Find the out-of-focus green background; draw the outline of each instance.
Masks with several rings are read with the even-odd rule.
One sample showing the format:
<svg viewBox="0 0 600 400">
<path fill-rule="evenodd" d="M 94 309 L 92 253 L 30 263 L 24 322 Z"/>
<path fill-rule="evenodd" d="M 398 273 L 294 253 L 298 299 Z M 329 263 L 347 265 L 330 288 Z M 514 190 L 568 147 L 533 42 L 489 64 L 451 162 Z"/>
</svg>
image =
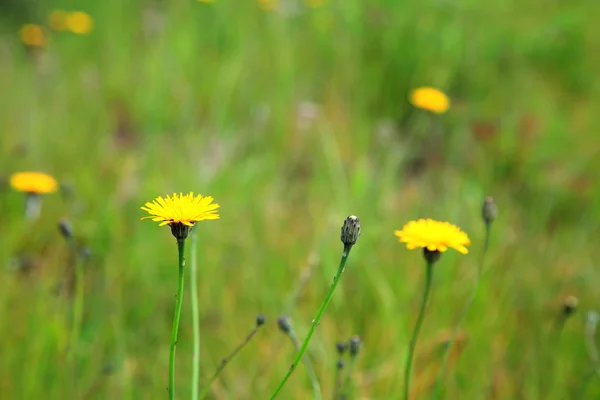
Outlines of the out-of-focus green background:
<svg viewBox="0 0 600 400">
<path fill-rule="evenodd" d="M 485 233 L 479 210 L 486 195 L 493 195 L 499 207 L 479 294 L 461 327 L 460 341 L 450 360 L 441 395 L 446 399 L 559 399 L 600 397 L 600 378 L 593 376 L 595 336 L 586 331 L 586 313 L 599 307 L 598 273 L 600 146 L 600 41 L 598 1 L 422 0 L 232 1 L 10 1 L 0 3 L 0 174 L 4 177 L 0 200 L 0 399 L 158 399 L 166 397 L 169 343 L 177 275 L 177 249 L 169 229 L 141 219 L 141 205 L 159 195 L 188 190 L 212 196 L 221 204 L 221 220 L 198 223 L 201 326 L 201 386 L 221 361 L 253 327 L 257 313 L 265 313 L 267 324 L 212 385 L 211 399 L 265 399 L 274 390 L 295 356 L 294 347 L 276 327 L 277 316 L 289 314 L 300 339 L 304 336 L 332 280 L 342 249 L 338 231 L 346 215 L 359 215 L 363 229 L 340 284 L 308 349 L 327 399 L 333 389 L 337 342 L 359 334 L 364 344 L 352 381 L 349 399 L 400 399 L 407 346 L 425 281 L 422 255 L 399 244 L 392 233 L 413 218 L 430 217 L 455 223 L 469 234 L 473 243 L 467 256 L 448 251 L 436 266 L 433 294 L 418 346 L 413 381 L 414 399 L 428 398 L 446 340 L 472 290 Z M 24 196 L 8 186 L 10 173 L 36 169 L 56 176 L 65 190 L 45 197 L 41 218 L 33 223 L 23 219 Z M 85 258 L 83 325 L 78 340 L 71 342 L 73 259 L 56 226 L 61 218 L 69 219 Z M 185 301 L 177 352 L 177 398 L 189 398 L 191 386 L 191 306 Z M 437 116 L 410 106 L 409 91 L 423 85 L 437 87 L 452 97 L 451 109 Z M 84 11 L 94 23 L 88 35 L 50 29 L 48 17 L 53 10 Z M 285 387 L 281 399 L 310 399 L 312 391 L 304 368 L 298 369 Z M 18 35 L 23 23 L 39 24 L 43 30 L 42 46 L 25 46 Z M 566 295 L 579 297 L 579 308 L 558 336 L 557 320 Z"/>
</svg>

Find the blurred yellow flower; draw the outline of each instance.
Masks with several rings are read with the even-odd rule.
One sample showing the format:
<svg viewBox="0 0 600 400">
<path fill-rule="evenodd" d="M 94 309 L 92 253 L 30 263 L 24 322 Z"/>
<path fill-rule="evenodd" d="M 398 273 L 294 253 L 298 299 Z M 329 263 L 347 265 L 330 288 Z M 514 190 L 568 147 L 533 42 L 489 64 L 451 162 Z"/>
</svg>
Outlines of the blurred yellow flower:
<svg viewBox="0 0 600 400">
<path fill-rule="evenodd" d="M 48 23 L 51 29 L 58 31 L 65 31 L 67 28 L 67 23 L 68 13 L 63 10 L 55 10 L 49 15 L 48 19 Z"/>
<path fill-rule="evenodd" d="M 318 8 L 324 6 L 327 2 L 327 0 L 305 0 L 306 5 L 311 8 Z"/>
<path fill-rule="evenodd" d="M 45 45 L 45 35 L 43 30 L 39 25 L 31 24 L 24 24 L 19 31 L 19 35 L 20 39 L 25 45 L 33 47 L 39 47 Z"/>
<path fill-rule="evenodd" d="M 68 13 L 66 20 L 67 29 L 76 34 L 83 35 L 87 35 L 92 31 L 94 22 L 92 18 L 89 14 L 79 11 Z"/>
<path fill-rule="evenodd" d="M 217 210 L 220 206 L 216 203 L 212 203 L 214 197 L 208 196 L 204 197 L 201 195 L 194 196 L 193 191 L 186 195 L 174 193 L 172 197 L 168 196 L 164 198 L 160 196 L 151 202 L 147 202 L 141 209 L 152 215 L 140 219 L 146 219 L 150 218 L 156 222 L 161 222 L 159 226 L 177 223 L 191 227 L 196 222 L 204 220 L 214 220 L 220 218 Z"/>
<path fill-rule="evenodd" d="M 395 235 L 399 238 L 399 242 L 406 243 L 408 249 L 425 248 L 430 251 L 445 252 L 448 248 L 452 248 L 463 254 L 469 253 L 465 246 L 472 244 L 466 233 L 456 226 L 447 222 L 441 222 L 430 219 L 420 219 L 416 221 L 410 221 L 400 230 L 395 230 Z"/>
<path fill-rule="evenodd" d="M 39 172 L 21 172 L 13 174 L 10 178 L 10 183 L 13 188 L 19 191 L 34 194 L 44 194 L 56 192 L 58 187 L 57 181 L 52 176 Z"/>
<path fill-rule="evenodd" d="M 410 96 L 410 101 L 413 106 L 440 114 L 446 112 L 450 105 L 450 100 L 446 94 L 437 89 L 430 87 L 422 87 L 414 90 Z"/>
<path fill-rule="evenodd" d="M 277 0 L 257 0 L 259 7 L 264 11 L 272 11 L 276 9 L 278 2 Z"/>
</svg>

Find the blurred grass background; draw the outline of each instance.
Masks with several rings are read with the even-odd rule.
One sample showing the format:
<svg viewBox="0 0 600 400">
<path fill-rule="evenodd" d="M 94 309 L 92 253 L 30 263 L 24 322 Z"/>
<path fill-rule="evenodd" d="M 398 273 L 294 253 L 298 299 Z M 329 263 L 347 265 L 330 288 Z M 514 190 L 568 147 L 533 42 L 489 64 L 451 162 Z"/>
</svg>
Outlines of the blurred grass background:
<svg viewBox="0 0 600 400">
<path fill-rule="evenodd" d="M 342 281 L 308 349 L 327 399 L 333 388 L 337 342 L 359 334 L 364 344 L 353 380 L 351 399 L 400 399 L 405 354 L 423 288 L 424 270 L 421 253 L 407 251 L 392 234 L 411 218 L 430 217 L 455 223 L 468 233 L 474 243 L 468 256 L 446 253 L 436 268 L 433 295 L 418 346 L 413 382 L 416 398 L 431 397 L 430 375 L 440 363 L 443 345 L 471 292 L 484 236 L 480 210 L 485 195 L 494 195 L 501 217 L 495 222 L 481 291 L 462 326 L 459 351 L 451 358 L 442 393 L 445 399 L 576 399 L 593 365 L 586 344 L 586 311 L 595 309 L 599 301 L 597 263 L 600 210 L 599 195 L 600 63 L 597 1 L 358 1 L 158 1 L 4 1 L 0 5 L 0 174 L 6 178 L 18 170 L 40 170 L 54 175 L 64 186 L 63 194 L 46 196 L 41 218 L 33 224 L 23 220 L 23 195 L 3 184 L 0 199 L 0 399 L 152 399 L 166 397 L 169 340 L 177 275 L 175 242 L 168 229 L 143 220 L 140 206 L 159 195 L 188 190 L 214 196 L 221 205 L 221 220 L 198 224 L 201 325 L 201 385 L 210 377 L 222 358 L 250 331 L 259 312 L 269 320 L 251 344 L 236 357 L 212 387 L 214 399 L 263 399 L 273 391 L 294 358 L 295 350 L 275 325 L 278 316 L 288 314 L 302 339 L 335 273 L 342 249 L 338 231 L 346 215 L 359 215 L 363 229 Z M 61 217 L 70 220 L 80 245 L 91 253 L 85 262 L 85 301 L 81 336 L 73 352 L 69 342 L 73 261 L 56 227 Z M 189 398 L 191 367 L 191 307 L 185 302 L 177 351 L 177 398 Z M 453 98 L 449 113 L 433 116 L 408 104 L 409 91 L 424 84 L 442 89 Z M 93 30 L 87 35 L 51 31 L 46 20 L 53 10 L 83 11 L 93 18 Z M 312 395 L 305 369 L 299 368 L 285 387 L 281 399 L 309 399 Z M 568 321 L 558 342 L 555 323 L 566 295 L 578 296 L 581 309 Z M 29 48 L 19 41 L 19 30 L 25 22 L 42 25 L 44 46 Z M 600 379 L 592 379 L 583 398 L 600 398 Z"/>
</svg>

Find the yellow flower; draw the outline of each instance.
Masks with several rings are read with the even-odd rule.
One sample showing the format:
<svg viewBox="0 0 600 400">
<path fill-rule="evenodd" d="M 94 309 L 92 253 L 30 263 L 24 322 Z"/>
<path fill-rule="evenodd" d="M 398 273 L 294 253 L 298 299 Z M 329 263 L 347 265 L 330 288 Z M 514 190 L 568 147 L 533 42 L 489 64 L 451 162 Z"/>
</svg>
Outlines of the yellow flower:
<svg viewBox="0 0 600 400">
<path fill-rule="evenodd" d="M 78 12 L 72 12 L 67 15 L 66 21 L 66 25 L 69 30 L 74 33 L 81 35 L 87 35 L 92 31 L 93 27 L 93 21 L 92 17 L 88 14 L 84 12 L 76 11 Z"/>
<path fill-rule="evenodd" d="M 472 244 L 466 233 L 456 226 L 447 222 L 441 222 L 430 219 L 418 219 L 420 220 L 408 222 L 401 230 L 395 230 L 395 235 L 399 237 L 399 242 L 406 243 L 408 249 L 425 248 L 430 251 L 445 252 L 448 248 L 452 248 L 463 254 L 469 253 L 465 246 Z"/>
<path fill-rule="evenodd" d="M 10 183 L 13 188 L 20 191 L 32 194 L 44 194 L 56 192 L 58 187 L 57 181 L 52 176 L 38 172 L 20 172 L 12 175 L 10 179 Z"/>
<path fill-rule="evenodd" d="M 204 197 L 201 195 L 194 196 L 193 191 L 186 195 L 174 193 L 172 197 L 168 196 L 164 198 L 160 196 L 151 202 L 147 202 L 141 209 L 152 215 L 140 219 L 151 219 L 156 222 L 161 222 L 159 226 L 176 223 L 182 224 L 191 227 L 198 221 L 219 219 L 220 217 L 217 213 L 220 204 L 212 203 L 214 197 L 208 196 Z"/>
<path fill-rule="evenodd" d="M 20 39 L 25 45 L 33 47 L 39 47 L 44 45 L 45 41 L 45 35 L 42 29 L 39 25 L 31 24 L 24 24 L 19 31 L 19 35 Z"/>
<path fill-rule="evenodd" d="M 430 87 L 423 87 L 415 89 L 411 94 L 410 99 L 411 104 L 416 107 L 440 114 L 446 112 L 450 105 L 450 101 L 447 95 L 437 89 Z"/>
<path fill-rule="evenodd" d="M 56 31 L 65 31 L 67 28 L 67 23 L 68 13 L 63 10 L 55 10 L 49 15 L 48 19 L 48 23 L 51 28 Z"/>
<path fill-rule="evenodd" d="M 152 202 L 147 202 L 141 209 L 148 212 L 150 216 L 141 218 L 142 220 L 149 218 L 156 222 L 160 222 L 160 226 L 169 225 L 173 235 L 179 242 L 183 242 L 187 237 L 191 229 L 196 222 L 204 220 L 213 220 L 221 218 L 217 212 L 220 204 L 212 203 L 214 197 L 208 196 L 204 197 L 201 195 L 194 196 L 193 191 L 186 195 L 174 193 L 172 197 L 168 196 L 165 198 L 159 196 Z"/>
</svg>

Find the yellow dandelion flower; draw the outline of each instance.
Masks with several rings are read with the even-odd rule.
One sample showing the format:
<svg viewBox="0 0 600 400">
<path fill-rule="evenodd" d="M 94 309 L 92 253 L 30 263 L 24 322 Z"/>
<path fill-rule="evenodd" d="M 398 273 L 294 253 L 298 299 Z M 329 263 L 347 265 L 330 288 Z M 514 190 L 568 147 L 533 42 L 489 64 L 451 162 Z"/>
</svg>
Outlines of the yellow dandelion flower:
<svg viewBox="0 0 600 400">
<path fill-rule="evenodd" d="M 33 47 L 39 47 L 45 45 L 45 35 L 43 29 L 39 25 L 31 24 L 24 24 L 19 31 L 19 35 L 20 39 L 25 45 Z"/>
<path fill-rule="evenodd" d="M 151 202 L 147 202 L 141 209 L 149 213 L 151 216 L 142 217 L 141 220 L 150 218 L 156 222 L 160 222 L 159 226 L 170 225 L 173 235 L 179 240 L 185 239 L 196 222 L 204 220 L 215 220 L 220 218 L 217 210 L 220 206 L 212 201 L 214 197 L 198 195 L 194 196 L 193 191 L 186 195 L 174 193 L 172 197 L 168 196 L 164 198 L 160 196 Z"/>
<path fill-rule="evenodd" d="M 58 188 L 57 181 L 52 176 L 39 172 L 21 172 L 13 174 L 10 178 L 10 183 L 13 188 L 19 191 L 31 194 L 44 194 L 56 192 Z"/>
<path fill-rule="evenodd" d="M 463 254 L 469 253 L 466 247 L 472 243 L 466 233 L 456 226 L 447 222 L 441 222 L 430 219 L 420 219 L 416 221 L 410 221 L 400 230 L 395 230 L 395 235 L 399 237 L 399 242 L 406 243 L 408 249 L 425 248 L 430 251 L 445 252 L 448 248 L 452 248 Z"/>
<path fill-rule="evenodd" d="M 450 100 L 446 94 L 437 89 L 430 87 L 422 87 L 414 90 L 410 96 L 410 101 L 413 106 L 439 114 L 446 112 L 450 106 Z"/>
<path fill-rule="evenodd" d="M 67 30 L 67 23 L 68 13 L 63 10 L 55 10 L 49 15 L 48 19 L 48 23 L 51 29 L 61 32 Z"/>
<path fill-rule="evenodd" d="M 74 33 L 81 35 L 87 35 L 92 31 L 93 27 L 93 20 L 91 16 L 84 12 L 79 11 L 75 12 L 72 12 L 67 15 L 66 21 L 66 25 L 69 30 Z"/>
</svg>

